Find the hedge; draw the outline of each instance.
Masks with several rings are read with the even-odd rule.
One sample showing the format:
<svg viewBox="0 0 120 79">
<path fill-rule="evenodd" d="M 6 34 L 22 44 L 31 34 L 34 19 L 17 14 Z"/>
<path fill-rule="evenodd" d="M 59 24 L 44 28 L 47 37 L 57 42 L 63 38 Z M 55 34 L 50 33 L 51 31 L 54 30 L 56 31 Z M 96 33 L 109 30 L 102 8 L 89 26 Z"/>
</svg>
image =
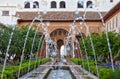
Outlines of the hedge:
<svg viewBox="0 0 120 79">
<path fill-rule="evenodd" d="M 4 69 L 4 74 L 3 79 L 16 79 L 18 74 L 19 69 L 19 65 L 15 65 L 17 66 L 6 66 L 5 71 Z M 20 73 L 21 71 L 20 76 L 21 76 L 27 73 L 28 71 L 28 67 L 29 61 L 24 62 L 22 63 Z M 36 66 L 38 66 L 38 64 L 41 65 L 39 64 L 43 64 L 51 60 L 48 58 L 42 58 L 44 59 L 40 59 L 36 62 Z M 35 61 L 32 60 L 30 63 L 30 71 L 34 69 L 35 65 Z M 2 68 L 0 71 L 0 78 L 2 73 Z"/>
<path fill-rule="evenodd" d="M 120 79 L 120 77 L 120 76 L 118 75 L 119 77 L 119 78 L 116 78 L 118 77 L 113 74 L 120 74 L 118 73 L 120 73 L 120 69 L 114 71 L 116 72 L 113 72 L 112 69 L 109 69 L 99 66 L 98 67 L 98 68 L 100 79 L 113 79 L 114 78 L 115 79 Z M 88 65 L 87 61 L 79 59 L 80 58 L 73 58 L 70 60 L 76 64 L 81 65 L 87 70 L 88 70 L 88 66 L 87 63 Z M 90 68 L 90 72 L 95 75 L 96 75 L 96 69 L 95 62 L 93 61 L 89 61 Z"/>
</svg>

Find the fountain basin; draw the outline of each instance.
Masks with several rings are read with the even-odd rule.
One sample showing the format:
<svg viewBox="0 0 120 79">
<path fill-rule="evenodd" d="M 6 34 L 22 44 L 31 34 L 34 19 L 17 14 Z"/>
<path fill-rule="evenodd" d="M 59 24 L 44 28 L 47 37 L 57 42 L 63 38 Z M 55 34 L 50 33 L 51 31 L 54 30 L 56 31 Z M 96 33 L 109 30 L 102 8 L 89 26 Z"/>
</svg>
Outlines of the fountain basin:
<svg viewBox="0 0 120 79">
<path fill-rule="evenodd" d="M 76 79 L 72 72 L 71 71 L 69 67 L 61 67 L 63 68 L 51 69 L 50 69 L 44 77 L 44 79 Z"/>
</svg>

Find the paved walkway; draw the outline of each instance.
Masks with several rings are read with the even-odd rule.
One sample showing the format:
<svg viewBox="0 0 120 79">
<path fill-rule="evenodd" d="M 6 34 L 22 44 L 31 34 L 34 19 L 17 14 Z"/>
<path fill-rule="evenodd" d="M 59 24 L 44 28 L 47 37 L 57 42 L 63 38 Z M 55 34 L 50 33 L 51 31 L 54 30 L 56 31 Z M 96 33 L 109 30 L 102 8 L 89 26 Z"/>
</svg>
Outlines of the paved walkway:
<svg viewBox="0 0 120 79">
<path fill-rule="evenodd" d="M 51 62 L 49 62 L 43 65 L 41 65 L 36 69 L 35 69 L 32 71 L 26 74 L 20 78 L 18 79 L 44 79 L 45 76 L 51 68 L 53 66 L 55 67 L 60 66 L 59 63 L 57 66 L 56 64 L 54 65 L 50 65 L 54 63 Z M 85 70 L 79 65 L 75 65 L 74 63 L 70 62 L 68 63 L 66 64 L 68 65 L 61 65 L 62 66 L 69 67 L 70 71 L 72 72 L 76 79 L 99 79 L 97 77 Z"/>
<path fill-rule="evenodd" d="M 47 65 L 43 67 L 44 66 L 40 66 L 36 69 L 35 69 L 32 71 L 26 74 L 19 78 L 20 79 L 44 79 L 45 74 L 46 75 L 50 68 L 51 62 L 49 62 L 43 65 Z"/>
<path fill-rule="evenodd" d="M 67 64 L 72 65 L 74 66 L 70 66 L 70 68 L 76 78 L 77 79 L 100 79 L 94 75 L 90 73 L 84 69 L 79 65 L 75 65 L 75 64 L 71 62 Z"/>
</svg>

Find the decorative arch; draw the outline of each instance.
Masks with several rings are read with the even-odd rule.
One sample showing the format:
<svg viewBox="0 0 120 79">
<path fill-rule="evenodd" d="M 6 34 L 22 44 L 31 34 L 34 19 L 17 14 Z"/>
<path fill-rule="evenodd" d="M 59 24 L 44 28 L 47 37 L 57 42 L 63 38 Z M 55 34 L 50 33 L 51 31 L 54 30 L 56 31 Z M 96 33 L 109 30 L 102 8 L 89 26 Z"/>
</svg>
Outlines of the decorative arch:
<svg viewBox="0 0 120 79">
<path fill-rule="evenodd" d="M 64 29 L 58 28 L 60 29 L 56 29 L 51 32 L 50 35 L 52 39 L 53 40 L 54 40 L 56 44 L 59 51 L 60 51 L 61 46 L 64 44 L 65 44 L 66 41 L 65 41 L 67 34 L 68 36 L 68 31 Z"/>
<path fill-rule="evenodd" d="M 66 4 L 65 1 L 61 1 L 60 4 L 60 8 L 66 8 Z"/>
<path fill-rule="evenodd" d="M 58 28 L 60 29 L 57 29 L 53 30 L 50 34 L 51 36 L 55 36 L 66 35 L 68 34 L 68 31 L 64 29 Z"/>
<path fill-rule="evenodd" d="M 34 1 L 33 4 L 33 8 L 39 8 L 39 2 L 38 1 Z"/>
<path fill-rule="evenodd" d="M 54 31 L 58 29 L 62 29 L 67 31 L 68 33 L 69 31 L 68 27 L 63 27 L 59 26 L 57 27 L 56 27 L 50 30 L 49 32 L 50 34 Z"/>
<path fill-rule="evenodd" d="M 84 1 L 78 1 L 77 4 L 77 8 L 83 8 L 84 6 Z"/>
<path fill-rule="evenodd" d="M 87 1 L 86 4 L 87 8 L 93 8 L 93 1 Z"/>
<path fill-rule="evenodd" d="M 56 1 L 52 1 L 51 4 L 51 8 L 57 8 L 57 4 Z"/>
<path fill-rule="evenodd" d="M 24 3 L 24 8 L 30 8 L 30 2 L 26 1 Z"/>
</svg>

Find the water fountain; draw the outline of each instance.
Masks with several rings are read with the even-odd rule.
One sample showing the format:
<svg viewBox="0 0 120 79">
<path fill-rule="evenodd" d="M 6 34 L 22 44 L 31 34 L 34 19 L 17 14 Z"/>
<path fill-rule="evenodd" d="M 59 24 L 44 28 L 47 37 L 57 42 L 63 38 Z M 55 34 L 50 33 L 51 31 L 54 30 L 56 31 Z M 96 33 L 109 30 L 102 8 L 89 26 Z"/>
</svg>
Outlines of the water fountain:
<svg viewBox="0 0 120 79">
<path fill-rule="evenodd" d="M 8 44 L 5 55 L 4 64 L 2 70 L 2 72 L 1 79 L 3 79 L 4 72 L 6 65 L 7 57 L 9 53 L 8 54 L 9 50 L 13 36 L 15 28 L 16 28 L 16 26 L 12 21 L 12 32 L 11 32 Z M 16 18 L 20 17 L 18 16 L 17 14 Z M 13 21 L 13 19 L 10 20 Z M 11 14 L 11 16 L 12 16 L 12 15 Z"/>
<path fill-rule="evenodd" d="M 73 22 L 74 25 L 75 23 L 75 22 L 80 20 L 83 22 L 81 23 L 80 24 L 80 28 L 84 26 L 83 25 L 86 27 L 88 34 L 88 35 L 90 38 L 91 45 L 94 56 L 96 67 L 96 72 L 99 79 L 99 73 L 97 64 L 97 60 L 94 46 L 91 35 L 89 31 L 89 27 L 86 23 L 85 21 L 86 17 L 85 17 L 87 13 L 86 9 L 85 8 L 85 12 L 81 18 L 81 16 L 76 18 Z M 114 66 L 113 62 L 112 53 L 110 46 L 109 37 L 108 38 L 108 33 L 109 32 L 105 31 L 106 35 L 107 42 L 110 55 L 112 68 L 113 72 L 114 70 Z M 88 71 L 90 72 L 89 64 L 88 59 L 88 55 L 86 49 L 85 43 L 81 32 L 79 28 L 77 26 L 78 31 L 80 32 L 80 36 L 81 36 L 84 47 L 86 55 L 88 66 Z M 104 28 L 105 29 L 105 22 L 104 22 L 102 14 L 100 13 L 98 9 L 96 9 L 98 13 L 98 15 L 99 15 Z M 89 6 L 90 8 L 93 4 Z M 79 13 L 77 12 L 76 12 L 77 14 Z"/>
<path fill-rule="evenodd" d="M 45 76 L 44 79 L 75 79 L 75 76 L 74 78 L 73 74 L 69 68 L 69 65 L 68 67 L 66 66 L 65 68 L 66 63 L 66 59 L 64 58 L 64 54 L 62 54 L 62 55 L 59 62 L 54 62 L 53 60 L 54 63 L 52 65 L 53 69 L 52 67 Z M 51 57 L 55 57 L 56 55 L 56 53 L 55 53 L 51 55 L 55 55 Z M 63 48 L 63 50 L 64 50 L 64 49 Z"/>
<path fill-rule="evenodd" d="M 54 42 L 51 38 L 49 33 L 48 32 L 47 26 L 49 26 L 49 21 L 47 24 L 43 23 L 43 18 L 41 16 L 39 10 L 38 12 L 38 16 L 33 19 L 30 25 L 27 34 L 26 32 L 26 37 L 24 41 L 24 45 L 22 49 L 21 62 L 20 60 L 19 70 L 17 78 L 20 78 L 21 67 L 24 57 L 24 53 L 26 45 L 28 38 L 29 32 L 32 27 L 35 20 L 39 21 L 39 25 L 37 26 L 41 26 L 36 28 L 32 42 L 31 48 L 29 61 L 28 68 L 28 73 L 29 73 L 27 77 L 23 77 L 26 78 L 34 78 L 32 77 L 38 78 L 40 73 L 39 71 L 38 73 L 36 72 L 40 70 L 39 69 L 37 70 L 36 62 L 37 62 L 38 57 L 36 59 L 34 67 L 35 70 L 30 73 L 30 66 L 32 55 L 34 44 L 36 36 L 37 33 L 40 27 L 42 27 L 43 31 L 44 29 L 44 34 L 42 35 L 38 44 L 38 48 L 37 49 L 38 51 L 40 50 L 40 46 L 42 47 L 41 41 L 44 41 L 42 42 L 46 43 L 46 57 L 51 57 L 52 61 L 50 64 L 45 65 L 45 67 L 48 67 L 44 74 L 42 76 L 43 79 L 77 79 L 82 78 L 81 74 L 77 74 L 81 77 L 78 78 L 74 75 L 76 75 L 76 72 L 74 68 L 75 67 L 79 68 L 80 72 L 81 70 L 83 74 L 82 75 L 86 74 L 90 76 L 89 78 L 92 79 L 99 79 L 99 74 L 97 62 L 96 54 L 93 42 L 91 35 L 89 31 L 89 27 L 86 23 L 85 21 L 87 12 L 85 8 L 85 10 L 83 16 L 78 17 L 72 22 L 74 23 L 70 25 L 70 29 L 66 39 L 66 44 L 64 46 L 64 53 L 65 51 L 66 55 L 71 54 L 74 59 L 75 56 L 74 51 L 79 48 L 80 49 L 79 43 L 77 39 L 76 39 L 74 35 L 76 34 L 76 30 L 75 30 L 77 27 L 78 33 L 81 36 L 82 42 L 84 46 L 85 55 L 87 60 L 88 70 L 88 72 L 82 69 L 82 67 L 78 65 L 76 67 L 73 63 L 72 65 L 66 64 L 66 60 L 65 60 L 64 56 L 62 56 L 60 61 L 58 62 L 55 61 L 56 56 L 57 58 L 58 52 L 57 47 Z M 93 75 L 91 76 L 90 72 L 91 70 L 89 64 L 89 59 L 87 50 L 85 42 L 82 34 L 80 28 L 82 27 L 85 26 L 87 30 L 88 34 L 88 35 L 90 39 L 91 46 L 94 57 L 95 64 L 96 68 L 97 77 L 93 76 Z M 4 62 L 4 66 L 3 66 L 1 79 L 3 79 L 4 72 L 6 64 L 7 56 L 10 47 L 12 36 L 13 38 L 13 32 L 12 33 L 11 31 L 9 42 L 6 53 Z M 106 32 L 106 37 L 108 45 L 108 49 L 109 49 L 111 61 L 113 72 L 114 70 L 114 68 L 112 56 L 112 51 L 111 51 L 109 39 L 107 31 Z M 97 9 L 98 15 L 99 15 L 103 25 L 104 28 L 105 26 L 105 24 L 102 16 L 100 12 Z M 79 24 L 81 25 L 80 26 L 76 26 L 75 24 L 77 20 L 78 21 L 80 20 L 83 22 Z M 15 27 L 14 26 L 12 30 L 14 31 L 15 29 Z M 78 44 L 75 47 L 74 43 Z M 40 57 L 41 55 L 43 53 L 40 53 Z M 46 14 L 46 10 L 44 13 Z M 91 7 L 91 6 L 92 5 L 88 6 Z M 78 14 L 78 12 L 75 13 Z M 38 52 L 37 51 L 37 53 L 38 56 Z"/>
<path fill-rule="evenodd" d="M 3 76 L 6 64 L 8 52 L 10 47 L 11 42 L 13 35 L 13 33 L 14 32 L 11 32 L 9 41 L 6 53 L 4 63 L 2 71 L 1 79 L 3 79 Z M 13 31 L 15 30 L 15 25 L 13 28 Z"/>
</svg>

